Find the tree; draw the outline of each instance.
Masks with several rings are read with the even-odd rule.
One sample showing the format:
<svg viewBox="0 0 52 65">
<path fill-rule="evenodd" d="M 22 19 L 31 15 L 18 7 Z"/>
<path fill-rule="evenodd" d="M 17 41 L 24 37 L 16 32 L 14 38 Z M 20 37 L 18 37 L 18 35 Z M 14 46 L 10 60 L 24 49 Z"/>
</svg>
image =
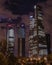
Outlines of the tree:
<svg viewBox="0 0 52 65">
<path fill-rule="evenodd" d="M 8 65 L 8 62 L 6 56 L 2 53 L 0 51 L 0 65 Z"/>
<path fill-rule="evenodd" d="M 17 58 L 12 54 L 9 54 L 7 58 L 8 58 L 8 65 L 15 65 L 16 63 Z"/>
<path fill-rule="evenodd" d="M 4 38 L 0 43 L 1 51 L 2 53 L 3 51 L 4 55 L 7 49 L 7 42 Z"/>
</svg>

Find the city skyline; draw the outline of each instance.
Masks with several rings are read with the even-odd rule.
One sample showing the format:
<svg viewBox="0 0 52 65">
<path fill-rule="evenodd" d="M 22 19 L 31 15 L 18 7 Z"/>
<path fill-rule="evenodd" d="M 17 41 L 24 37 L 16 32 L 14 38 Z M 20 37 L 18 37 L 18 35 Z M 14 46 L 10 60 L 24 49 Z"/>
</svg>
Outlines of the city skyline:
<svg viewBox="0 0 52 65">
<path fill-rule="evenodd" d="M 52 51 L 52 30 L 51 30 L 51 27 L 52 27 L 51 22 L 52 21 L 51 17 L 52 15 L 50 14 L 51 9 L 49 10 L 46 9 L 46 7 L 49 9 L 50 7 L 47 7 L 52 5 L 49 5 L 49 0 L 47 1 L 47 3 L 40 4 L 43 7 L 44 17 L 43 18 L 44 18 L 44 21 L 43 24 L 45 28 L 44 30 L 45 30 L 45 31 L 47 34 L 50 34 L 51 37 L 51 51 Z M 29 15 L 32 15 L 32 14 L 30 14 L 28 15 L 26 14 L 26 15 L 22 15 L 22 16 L 21 15 L 18 15 L 16 16 L 16 15 L 14 15 L 13 14 L 11 15 L 11 11 L 10 14 L 8 13 L 9 11 L 6 12 L 6 11 L 4 12 L 4 10 L 2 8 L 0 10 L 1 15 L 0 16 L 1 18 L 6 16 L 7 18 L 11 19 L 12 18 L 16 19 L 19 16 L 22 17 L 22 20 L 21 23 L 25 23 L 26 29 L 27 31 L 26 32 L 28 32 L 29 29 L 28 29 L 28 25 L 29 25 Z M 0 32 L 1 35 L 0 35 L 0 38 L 2 38 L 0 39 L 1 40 L 1 39 L 4 39 L 4 37 L 2 37 L 4 35 L 5 36 L 6 35 L 6 32 L 5 32 L 6 30 L 2 30 L 2 32 Z M 27 37 L 28 37 L 28 34 L 26 34 L 26 38 L 27 38 L 27 40 L 26 41 L 28 41 L 28 38 Z M 1 24 L 0 27 L 3 26 L 3 24 L 0 23 Z M 4 26 L 6 26 L 7 24 L 4 23 Z M 45 5 L 48 5 L 45 7 Z M 4 34 L 2 32 L 5 32 Z M 16 33 L 15 35 L 18 34 L 15 32 Z M 26 42 L 27 45 L 27 42 Z M 51 2 L 51 0 L 50 1 Z M 48 15 L 47 14 L 48 13 Z M 47 16 L 45 17 L 45 16 Z M 15 49 L 17 49 L 15 48 Z M 26 48 L 28 50 L 27 48 Z M 48 12 L 47 12 L 48 11 Z M 47 18 L 46 18 L 47 17 Z M 49 21 L 50 21 L 50 22 Z M 16 50 L 17 51 L 17 50 Z M 16 52 L 15 53 L 16 53 Z"/>
</svg>

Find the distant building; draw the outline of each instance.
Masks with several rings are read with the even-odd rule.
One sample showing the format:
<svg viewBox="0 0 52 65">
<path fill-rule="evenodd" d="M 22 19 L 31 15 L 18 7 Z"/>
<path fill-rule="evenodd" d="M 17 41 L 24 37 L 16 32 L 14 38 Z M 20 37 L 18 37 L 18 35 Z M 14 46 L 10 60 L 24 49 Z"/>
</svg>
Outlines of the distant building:
<svg viewBox="0 0 52 65">
<path fill-rule="evenodd" d="M 7 47 L 6 51 L 7 53 L 11 53 L 14 54 L 14 55 L 19 57 L 20 56 L 25 56 L 25 24 L 23 23 L 18 24 L 14 21 L 12 22 L 11 18 L 9 22 L 9 20 L 6 21 L 5 17 L 4 19 L 1 20 L 0 18 L 0 32 L 1 30 L 0 35 L 1 33 L 0 37 L 0 41 L 4 41 L 2 40 L 5 39 L 7 43 L 7 45 L 6 49 Z M 18 27 L 19 25 L 19 29 Z"/>
</svg>

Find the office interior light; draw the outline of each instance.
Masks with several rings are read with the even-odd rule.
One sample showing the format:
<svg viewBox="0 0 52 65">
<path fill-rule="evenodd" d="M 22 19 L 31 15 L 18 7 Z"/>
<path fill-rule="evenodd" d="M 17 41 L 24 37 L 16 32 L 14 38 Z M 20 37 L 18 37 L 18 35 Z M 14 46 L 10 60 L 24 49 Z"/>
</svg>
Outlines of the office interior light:
<svg viewBox="0 0 52 65">
<path fill-rule="evenodd" d="M 25 28 L 25 24 L 23 23 L 21 23 L 20 27 Z"/>
</svg>

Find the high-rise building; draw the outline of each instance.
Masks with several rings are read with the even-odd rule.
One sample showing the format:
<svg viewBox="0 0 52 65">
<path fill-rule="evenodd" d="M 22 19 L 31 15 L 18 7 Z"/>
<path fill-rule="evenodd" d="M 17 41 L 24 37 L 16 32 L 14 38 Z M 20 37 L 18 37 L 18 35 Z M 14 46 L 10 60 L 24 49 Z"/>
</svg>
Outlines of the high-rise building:
<svg viewBox="0 0 52 65">
<path fill-rule="evenodd" d="M 19 57 L 20 56 L 25 56 L 25 24 L 21 22 L 20 24 L 16 23 L 15 21 L 17 20 L 13 21 L 10 17 L 10 21 L 9 18 L 4 18 L 4 20 L 2 16 L 2 21 L 0 18 L 0 25 L 1 23 L 0 28 L 0 32 L 1 30 L 0 35 L 1 33 L 0 37 L 0 41 L 4 42 L 3 41 L 4 40 L 6 40 L 6 52 L 7 54 L 10 53 L 14 54 L 14 55 Z M 3 47 L 2 47 L 2 49 L 5 49 Z M 18 22 L 20 20 L 16 21 Z M 1 46 L 0 49 L 1 51 Z M 19 27 L 18 28 L 18 26 L 19 26 Z M 4 44 L 5 44 L 5 43 L 4 43 Z M 3 51 L 3 50 L 2 50 L 2 51 Z"/>
<path fill-rule="evenodd" d="M 14 54 L 14 51 L 15 39 L 14 26 L 13 24 L 8 24 L 7 27 L 7 52 L 10 53 Z"/>
<path fill-rule="evenodd" d="M 42 56 L 43 55 L 47 55 L 48 54 L 47 51 L 47 46 L 46 37 L 43 24 L 42 21 L 43 23 L 43 13 L 41 7 L 42 6 L 39 6 L 35 5 L 34 8 L 35 12 L 33 13 L 35 14 L 33 18 L 33 16 L 30 16 L 30 25 L 29 38 L 29 48 L 30 46 L 29 51 L 29 56 L 38 55 Z"/>
<path fill-rule="evenodd" d="M 21 57 L 19 56 L 24 57 L 25 57 L 25 26 L 23 22 L 20 26 L 19 28 L 18 26 L 18 56 Z"/>
</svg>

